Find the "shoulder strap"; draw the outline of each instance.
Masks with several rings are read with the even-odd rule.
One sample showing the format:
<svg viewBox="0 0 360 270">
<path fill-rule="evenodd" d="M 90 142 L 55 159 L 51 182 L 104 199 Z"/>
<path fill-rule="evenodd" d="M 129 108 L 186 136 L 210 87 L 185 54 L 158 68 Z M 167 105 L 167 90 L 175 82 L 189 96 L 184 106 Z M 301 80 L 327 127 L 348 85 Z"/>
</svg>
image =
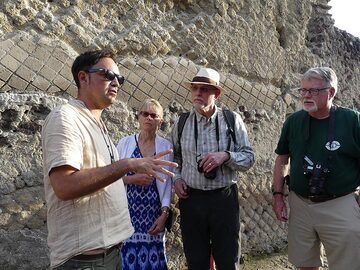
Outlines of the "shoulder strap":
<svg viewBox="0 0 360 270">
<path fill-rule="evenodd" d="M 181 113 L 179 117 L 178 126 L 178 142 L 180 146 L 181 144 L 180 142 L 182 134 L 184 127 L 185 124 L 187 119 L 189 116 L 190 112 L 184 112 L 186 113 Z"/>
<path fill-rule="evenodd" d="M 233 112 L 227 109 L 222 108 L 224 109 L 222 109 L 224 117 L 224 118 L 228 127 L 231 136 L 233 140 L 234 144 L 236 144 L 235 126 L 235 116 Z"/>
<path fill-rule="evenodd" d="M 174 157 L 177 157 L 179 165 L 183 164 L 182 163 L 182 156 L 181 139 L 182 134 L 186 121 L 190 114 L 190 112 L 180 113 L 177 129 L 178 127 L 178 145 L 179 145 L 177 149 L 174 148 Z"/>
</svg>

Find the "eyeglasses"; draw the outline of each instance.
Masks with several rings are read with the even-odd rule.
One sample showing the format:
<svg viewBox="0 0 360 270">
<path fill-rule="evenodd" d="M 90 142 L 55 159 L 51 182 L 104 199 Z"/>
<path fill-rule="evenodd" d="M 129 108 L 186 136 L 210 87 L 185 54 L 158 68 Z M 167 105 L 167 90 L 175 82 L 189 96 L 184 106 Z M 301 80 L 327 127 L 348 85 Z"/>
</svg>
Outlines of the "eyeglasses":
<svg viewBox="0 0 360 270">
<path fill-rule="evenodd" d="M 308 93 L 313 96 L 314 96 L 318 95 L 320 91 L 323 91 L 328 89 L 331 87 L 326 87 L 324 88 L 309 88 L 311 89 L 301 88 L 297 89 L 300 95 L 304 96 Z"/>
<path fill-rule="evenodd" d="M 120 85 L 124 83 L 124 77 L 115 73 L 112 71 L 107 69 L 101 68 L 93 68 L 95 69 L 90 69 L 86 70 L 86 72 L 91 73 L 98 73 L 104 76 L 106 80 L 112 81 L 116 78 L 118 82 Z"/>
<path fill-rule="evenodd" d="M 149 116 L 153 119 L 157 119 L 161 117 L 159 115 L 155 113 L 151 113 L 144 111 L 140 111 L 140 115 L 141 115 L 146 118 Z"/>
</svg>

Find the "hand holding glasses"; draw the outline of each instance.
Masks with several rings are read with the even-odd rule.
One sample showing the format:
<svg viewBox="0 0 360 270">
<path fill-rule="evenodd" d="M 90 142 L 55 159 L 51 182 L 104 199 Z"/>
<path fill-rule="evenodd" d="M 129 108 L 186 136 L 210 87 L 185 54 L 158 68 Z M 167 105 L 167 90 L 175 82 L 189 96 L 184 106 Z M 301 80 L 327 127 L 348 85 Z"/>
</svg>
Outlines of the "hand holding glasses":
<svg viewBox="0 0 360 270">
<path fill-rule="evenodd" d="M 90 69 L 86 70 L 86 72 L 91 73 L 98 73 L 102 75 L 103 75 L 106 80 L 112 81 L 116 78 L 119 84 L 122 85 L 124 82 L 124 77 L 115 73 L 112 71 L 107 69 L 101 68 L 92 68 L 94 69 Z"/>
<path fill-rule="evenodd" d="M 311 96 L 315 96 L 318 95 L 320 91 L 323 91 L 328 89 L 331 87 L 327 87 L 323 88 L 312 88 L 308 89 L 304 88 L 298 88 L 297 90 L 301 96 L 305 96 L 308 92 Z"/>
</svg>

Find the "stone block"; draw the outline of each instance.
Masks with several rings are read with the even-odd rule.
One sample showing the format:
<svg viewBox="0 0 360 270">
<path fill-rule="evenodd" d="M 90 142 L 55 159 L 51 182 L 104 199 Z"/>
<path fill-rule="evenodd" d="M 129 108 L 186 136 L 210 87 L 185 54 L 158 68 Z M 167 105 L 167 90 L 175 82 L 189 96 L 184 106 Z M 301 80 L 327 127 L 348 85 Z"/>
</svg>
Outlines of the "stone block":
<svg viewBox="0 0 360 270">
<path fill-rule="evenodd" d="M 133 72 L 138 76 L 142 78 L 144 77 L 147 72 L 146 69 L 142 68 L 142 67 L 138 65 L 134 67 L 132 71 Z"/>
<path fill-rule="evenodd" d="M 152 63 L 148 60 L 144 58 L 143 58 L 139 60 L 137 64 L 146 70 L 150 68 L 151 64 Z"/>
<path fill-rule="evenodd" d="M 62 68 L 64 64 L 64 63 L 58 60 L 54 57 L 53 56 L 49 58 L 47 62 L 46 60 L 46 65 L 52 69 L 56 72 L 59 72 Z"/>
<path fill-rule="evenodd" d="M 35 58 L 31 56 L 30 56 L 25 60 L 24 64 L 29 68 L 35 72 L 38 72 L 42 67 L 44 65 L 43 62 L 42 62 Z"/>
<path fill-rule="evenodd" d="M 169 56 L 171 57 L 166 58 L 164 61 L 166 64 L 175 69 L 177 67 L 178 63 L 178 58 L 174 56 Z"/>
<path fill-rule="evenodd" d="M 0 90 L 1 92 L 1 88 L 5 85 L 5 82 L 1 80 L 0 81 Z M 0 213 L 1 213 L 1 212 L 0 211 Z"/>
<path fill-rule="evenodd" d="M 184 97 L 182 98 L 187 98 L 187 97 L 190 92 L 189 90 L 184 87 L 180 85 L 177 91 L 177 96 Z"/>
<path fill-rule="evenodd" d="M 145 75 L 143 79 L 145 82 L 152 86 L 155 83 L 156 79 L 155 77 L 148 73 L 146 74 Z"/>
<path fill-rule="evenodd" d="M 29 53 L 32 53 L 36 48 L 36 44 L 32 41 L 26 38 L 20 38 L 19 42 L 17 43 L 19 47 L 20 47 L 24 50 Z"/>
<path fill-rule="evenodd" d="M 11 39 L 5 39 L 7 40 L 0 41 L 0 48 L 6 51 L 10 50 L 15 44 L 14 43 Z"/>
<path fill-rule="evenodd" d="M 165 74 L 161 72 L 160 72 L 157 77 L 157 79 L 163 83 L 164 84 L 168 84 L 169 80 L 169 77 Z"/>
<path fill-rule="evenodd" d="M 46 47 L 44 46 L 38 46 L 35 51 L 32 55 L 33 56 L 45 64 L 50 57 L 52 51 Z"/>
<path fill-rule="evenodd" d="M 150 97 L 154 99 L 159 100 L 159 99 L 161 95 L 161 93 L 154 88 L 152 88 L 149 94 Z"/>
<path fill-rule="evenodd" d="M 161 103 L 164 107 L 166 105 L 164 104 L 169 104 L 170 99 L 166 98 L 165 96 L 161 96 L 159 99 L 160 105 Z"/>
<path fill-rule="evenodd" d="M 10 86 L 6 83 L 0 90 L 2 91 L 0 92 L 10 92 L 12 90 Z"/>
<path fill-rule="evenodd" d="M 134 73 L 129 73 L 131 74 L 127 77 L 127 81 L 136 86 L 140 83 L 141 79 L 139 76 Z"/>
<path fill-rule="evenodd" d="M 153 67 L 155 68 L 150 68 L 148 71 L 148 73 L 155 77 L 157 77 L 161 72 L 161 70 L 157 68 Z"/>
<path fill-rule="evenodd" d="M 188 60 L 184 58 L 180 58 L 179 64 L 184 67 L 187 68 L 189 63 L 189 61 Z"/>
<path fill-rule="evenodd" d="M 36 76 L 33 82 L 32 81 L 32 85 L 33 85 L 40 90 L 44 91 L 45 92 L 49 88 L 50 84 L 50 82 L 44 78 L 40 76 Z"/>
<path fill-rule="evenodd" d="M 66 90 L 67 94 L 68 93 L 73 97 L 77 97 L 78 93 L 78 89 L 74 84 L 70 84 L 70 85 Z"/>
<path fill-rule="evenodd" d="M 6 55 L 6 51 L 5 51 L 2 49 L 0 49 L 0 59 L 4 57 Z"/>
<path fill-rule="evenodd" d="M 24 65 L 20 66 L 18 70 L 16 72 L 17 75 L 25 80 L 29 82 L 32 81 L 36 74 L 36 73 L 31 70 Z"/>
<path fill-rule="evenodd" d="M 25 80 L 14 74 L 9 78 L 8 84 L 9 86 L 18 90 L 23 91 L 25 90 L 28 84 Z"/>
<path fill-rule="evenodd" d="M 57 75 L 55 79 L 53 81 L 54 84 L 61 89 L 65 90 L 66 89 L 68 88 L 71 83 L 71 82 L 60 75 Z"/>
<path fill-rule="evenodd" d="M 129 83 L 125 82 L 121 88 L 123 92 L 124 92 L 130 95 L 131 96 L 135 90 L 137 88 L 134 85 Z"/>
<path fill-rule="evenodd" d="M 51 94 L 55 94 L 63 91 L 58 87 L 54 85 L 51 85 L 47 91 L 47 93 Z"/>
<path fill-rule="evenodd" d="M 147 94 L 149 94 L 150 91 L 152 87 L 150 86 L 152 85 L 150 85 L 144 81 L 141 81 L 139 85 L 138 84 L 138 89 L 139 89 L 143 92 Z"/>
<path fill-rule="evenodd" d="M 67 65 L 64 65 L 60 71 L 59 74 L 60 75 L 70 81 L 73 81 L 73 77 L 71 71 L 71 67 Z"/>
<path fill-rule="evenodd" d="M 147 97 L 148 99 L 148 95 L 142 91 L 138 89 L 133 93 L 133 97 L 139 101 L 143 102 Z"/>
<path fill-rule="evenodd" d="M 16 59 L 21 62 L 24 62 L 25 60 L 29 55 L 28 53 L 18 46 L 15 46 L 11 49 L 10 54 L 10 55 L 14 57 Z"/>
<path fill-rule="evenodd" d="M 128 103 L 129 100 L 131 96 L 127 93 L 123 91 L 121 91 L 119 95 L 118 93 L 117 99 L 126 103 Z"/>
<path fill-rule="evenodd" d="M 18 69 L 21 64 L 20 62 L 10 55 L 8 54 L 0 60 L 0 64 L 1 64 L 13 72 L 14 72 Z"/>
<path fill-rule="evenodd" d="M 162 93 L 162 97 L 163 96 L 168 99 L 170 100 L 171 99 L 174 97 L 174 93 L 171 89 L 167 87 L 166 89 L 165 87 L 165 91 Z"/>
<path fill-rule="evenodd" d="M 152 62 L 152 66 L 153 65 L 159 69 L 161 69 L 163 67 L 164 63 L 164 61 L 162 59 L 158 58 L 156 60 L 155 58 Z"/>
<path fill-rule="evenodd" d="M 232 89 L 234 88 L 235 82 L 228 78 L 227 78 L 224 83 L 224 84 L 227 88 Z"/>
<path fill-rule="evenodd" d="M 51 80 L 52 82 L 57 75 L 57 72 L 56 72 L 51 68 L 49 66 L 45 65 L 46 66 L 43 66 L 39 72 L 40 75 L 47 80 L 51 82 Z"/>
<path fill-rule="evenodd" d="M 162 82 L 158 81 L 156 81 L 153 87 L 154 88 L 161 93 L 163 92 L 166 86 Z"/>
<path fill-rule="evenodd" d="M 128 69 L 130 69 L 130 70 L 134 68 L 136 66 L 136 62 L 131 58 L 128 58 L 124 59 L 119 63 Z"/>
<path fill-rule="evenodd" d="M 128 99 L 128 106 L 131 108 L 136 108 L 136 109 L 140 107 L 141 106 L 141 102 L 133 97 L 130 97 L 129 101 Z"/>
<path fill-rule="evenodd" d="M 66 63 L 68 58 L 69 58 L 69 57 L 68 53 L 61 48 L 57 47 L 57 49 L 56 47 L 52 53 L 52 56 L 55 57 L 55 58 L 63 63 Z"/>
<path fill-rule="evenodd" d="M 12 73 L 11 71 L 4 66 L 2 65 L 0 65 L 0 79 L 4 81 L 7 81 L 10 77 Z"/>
<path fill-rule="evenodd" d="M 173 74 L 172 76 L 172 80 L 173 80 L 179 84 L 182 82 L 183 76 L 177 72 L 176 73 L 177 69 Z"/>
</svg>

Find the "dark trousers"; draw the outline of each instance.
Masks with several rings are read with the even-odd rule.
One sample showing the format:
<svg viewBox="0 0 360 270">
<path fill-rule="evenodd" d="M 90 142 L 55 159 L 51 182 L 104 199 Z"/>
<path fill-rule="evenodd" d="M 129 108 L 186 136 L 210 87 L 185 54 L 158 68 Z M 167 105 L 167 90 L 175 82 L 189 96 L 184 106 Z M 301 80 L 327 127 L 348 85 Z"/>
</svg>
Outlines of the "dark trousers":
<svg viewBox="0 0 360 270">
<path fill-rule="evenodd" d="M 105 255 L 101 258 L 92 259 L 90 260 L 82 260 L 80 259 L 72 258 L 60 266 L 52 269 L 57 270 L 121 270 L 121 260 L 119 248 L 114 248 L 114 249 L 110 254 L 106 255 Z"/>
<path fill-rule="evenodd" d="M 221 189 L 210 191 L 205 191 L 188 188 L 189 198 L 179 200 L 180 218 L 180 223 L 184 249 L 185 254 L 189 270 L 209 270 L 210 266 L 210 254 L 214 255 L 213 256 L 218 270 L 232 270 L 239 269 L 240 247 L 240 219 L 239 212 L 238 191 L 237 187 L 234 183 L 232 186 Z"/>
</svg>

